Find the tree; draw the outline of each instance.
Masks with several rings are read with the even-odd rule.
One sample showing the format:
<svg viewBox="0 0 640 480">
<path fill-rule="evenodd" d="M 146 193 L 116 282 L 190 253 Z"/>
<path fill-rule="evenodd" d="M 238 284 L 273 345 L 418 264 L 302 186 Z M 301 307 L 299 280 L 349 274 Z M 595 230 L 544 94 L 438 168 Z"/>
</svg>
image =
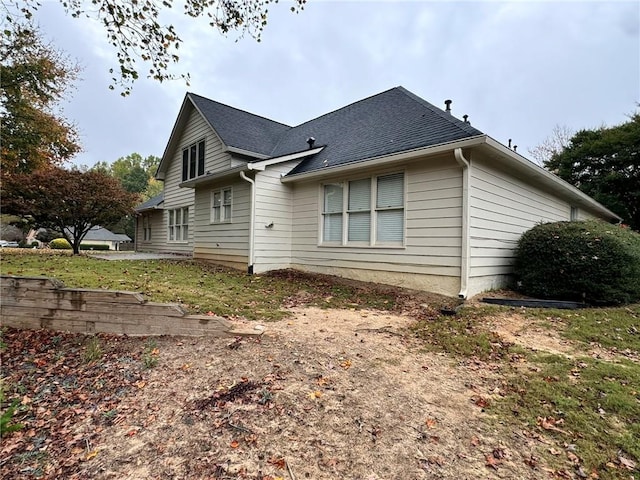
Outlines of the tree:
<svg viewBox="0 0 640 480">
<path fill-rule="evenodd" d="M 51 45 L 45 44 L 37 30 L 17 26 L 12 30 L 7 30 L 1 35 L 0 46 L 0 58 L 2 69 L 0 80 L 0 99 L 2 106 L 0 114 L 2 138 L 1 151 L 1 164 L 3 176 L 15 173 L 29 172 L 47 165 L 59 165 L 74 156 L 80 149 L 77 133 L 73 125 L 61 116 L 56 108 L 78 75 L 79 69 Z"/>
<path fill-rule="evenodd" d="M 168 72 L 169 66 L 179 61 L 178 53 L 182 40 L 173 24 L 165 25 L 160 23 L 160 17 L 175 7 L 185 15 L 193 19 L 205 18 L 211 28 L 225 34 L 234 31 L 241 35 L 248 33 L 258 41 L 267 22 L 268 6 L 279 0 L 227 0 L 223 1 L 203 0 L 181 0 L 176 6 L 173 0 L 59 0 L 67 13 L 75 18 L 87 18 L 95 20 L 104 28 L 107 39 L 115 49 L 118 67 L 109 69 L 114 76 L 110 88 L 114 89 L 116 84 L 122 87 L 122 95 L 129 95 L 133 83 L 139 76 L 137 61 L 141 60 L 150 67 L 147 76 L 161 82 L 176 77 Z M 30 20 L 39 6 L 39 0 L 7 0 L 2 3 L 6 19 L 11 23 L 23 18 Z M 296 12 L 301 11 L 307 0 L 292 0 L 293 4 L 291 11 Z M 188 81 L 188 74 L 179 75 Z"/>
<path fill-rule="evenodd" d="M 122 185 L 124 189 L 130 192 L 143 194 L 148 187 L 160 162 L 160 158 L 152 155 L 143 158 L 139 153 L 133 153 L 132 154 L 119 158 L 111 164 L 103 161 L 95 164 L 91 170 L 104 172 L 118 179 Z"/>
<path fill-rule="evenodd" d="M 116 179 L 101 172 L 92 171 L 68 170 L 57 167 L 50 167 L 27 174 L 19 174 L 8 177 L 3 186 L 2 207 L 5 212 L 28 217 L 35 227 L 51 229 L 62 232 L 73 248 L 74 254 L 79 254 L 80 243 L 91 227 L 98 225 L 108 225 L 133 212 L 133 208 L 139 200 L 137 195 L 125 191 Z"/>
<path fill-rule="evenodd" d="M 551 159 L 555 155 L 563 151 L 569 144 L 574 133 L 575 132 L 565 125 L 555 125 L 550 136 L 549 136 L 538 145 L 532 148 L 528 149 L 528 152 L 539 165 L 543 165 Z"/>
<path fill-rule="evenodd" d="M 595 199 L 620 216 L 635 230 L 640 230 L 640 112 L 631 115 L 628 122 L 609 128 L 603 127 L 592 130 L 581 130 L 572 137 L 569 145 L 560 152 L 552 156 L 544 165 L 548 169 Z"/>
</svg>

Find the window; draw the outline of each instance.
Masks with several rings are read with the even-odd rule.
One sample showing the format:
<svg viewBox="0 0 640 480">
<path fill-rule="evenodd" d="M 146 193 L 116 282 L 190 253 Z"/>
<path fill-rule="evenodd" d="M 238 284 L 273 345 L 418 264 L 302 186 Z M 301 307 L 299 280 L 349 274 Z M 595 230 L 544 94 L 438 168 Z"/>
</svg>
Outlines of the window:
<svg viewBox="0 0 640 480">
<path fill-rule="evenodd" d="M 343 192 L 343 188 L 341 184 L 329 184 L 324 186 L 323 228 L 323 242 L 342 242 Z"/>
<path fill-rule="evenodd" d="M 404 173 L 397 173 L 377 177 L 354 180 L 342 183 L 327 184 L 323 185 L 322 242 L 353 245 L 401 245 L 404 240 Z"/>
<path fill-rule="evenodd" d="M 182 180 L 183 182 L 198 176 L 204 175 L 205 147 L 205 141 L 203 140 L 186 148 L 182 152 Z"/>
<path fill-rule="evenodd" d="M 183 242 L 188 241 L 188 237 L 189 207 L 185 207 L 181 208 L 168 210 L 168 241 Z"/>
<path fill-rule="evenodd" d="M 571 205 L 570 212 L 570 221 L 577 221 L 579 218 L 579 211 L 578 207 L 572 206 Z"/>
<path fill-rule="evenodd" d="M 143 215 L 142 219 L 143 235 L 143 241 L 151 241 L 151 228 L 150 219 L 148 215 Z"/>
<path fill-rule="evenodd" d="M 232 187 L 228 187 L 222 189 L 213 191 L 211 194 L 211 205 L 212 209 L 211 214 L 211 223 L 225 223 L 231 222 L 232 208 Z"/>
</svg>

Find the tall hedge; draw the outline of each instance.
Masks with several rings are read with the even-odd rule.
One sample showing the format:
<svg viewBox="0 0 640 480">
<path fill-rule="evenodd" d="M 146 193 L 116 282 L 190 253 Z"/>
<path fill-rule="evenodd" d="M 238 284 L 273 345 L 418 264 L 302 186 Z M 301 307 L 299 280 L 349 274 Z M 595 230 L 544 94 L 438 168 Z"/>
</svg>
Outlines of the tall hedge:
<svg viewBox="0 0 640 480">
<path fill-rule="evenodd" d="M 583 301 L 595 305 L 608 305 L 625 304 L 640 301 L 640 234 L 629 229 L 597 221 L 580 222 L 561 222 L 541 224 L 524 233 L 518 243 L 515 265 L 516 288 L 524 294 L 542 298 Z"/>
</svg>

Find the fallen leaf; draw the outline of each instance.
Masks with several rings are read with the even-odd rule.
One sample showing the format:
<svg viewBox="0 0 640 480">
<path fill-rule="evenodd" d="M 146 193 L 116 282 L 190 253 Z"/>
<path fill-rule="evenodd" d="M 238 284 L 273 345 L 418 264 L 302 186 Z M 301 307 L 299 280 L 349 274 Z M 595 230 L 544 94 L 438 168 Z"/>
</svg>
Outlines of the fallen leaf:
<svg viewBox="0 0 640 480">
<path fill-rule="evenodd" d="M 557 420 L 552 417 L 537 417 L 537 425 L 542 427 L 543 429 L 557 432 L 566 435 L 570 435 L 566 431 L 561 429 L 556 426 L 558 424 L 562 424 L 563 422 L 561 419 Z"/>
<path fill-rule="evenodd" d="M 96 449 L 91 452 L 90 452 L 86 455 L 85 460 L 90 460 L 98 455 L 99 450 Z"/>
<path fill-rule="evenodd" d="M 476 435 L 472 436 L 472 437 L 470 442 L 472 446 L 478 446 L 480 442 L 479 438 Z"/>
<path fill-rule="evenodd" d="M 494 470 L 498 470 L 498 464 L 499 466 L 502 462 L 501 460 L 497 459 L 492 455 L 494 454 L 487 454 L 485 458 L 486 462 L 485 466 L 493 468 Z"/>
<path fill-rule="evenodd" d="M 309 398 L 313 400 L 314 399 L 319 398 L 322 396 L 322 392 L 321 392 L 317 390 L 312 392 L 311 392 L 308 394 Z"/>
<path fill-rule="evenodd" d="M 286 467 L 286 462 L 284 458 L 282 457 L 273 457 L 269 459 L 268 458 L 267 462 L 273 465 L 277 468 L 283 471 Z"/>
<path fill-rule="evenodd" d="M 237 449 L 239 446 L 239 442 L 237 440 L 233 440 L 230 444 L 230 447 L 234 449 Z"/>
<path fill-rule="evenodd" d="M 437 421 L 434 419 L 430 417 L 426 419 L 425 423 L 428 428 L 433 428 L 437 425 Z"/>
<path fill-rule="evenodd" d="M 621 465 L 628 469 L 629 470 L 634 470 L 636 467 L 636 462 L 633 461 L 622 456 L 619 456 L 618 459 Z"/>
<path fill-rule="evenodd" d="M 352 364 L 351 360 L 348 359 L 344 361 L 339 365 L 345 370 L 350 368 Z"/>
</svg>

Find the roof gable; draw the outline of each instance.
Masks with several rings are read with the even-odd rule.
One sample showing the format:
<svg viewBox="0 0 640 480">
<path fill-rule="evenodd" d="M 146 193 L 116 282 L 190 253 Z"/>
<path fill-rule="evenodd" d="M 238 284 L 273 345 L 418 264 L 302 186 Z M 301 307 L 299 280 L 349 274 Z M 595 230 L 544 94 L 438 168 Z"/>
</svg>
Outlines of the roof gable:
<svg viewBox="0 0 640 480">
<path fill-rule="evenodd" d="M 292 127 L 224 104 L 223 104 L 189 92 L 188 96 L 198 110 L 216 132 L 227 147 L 233 147 L 250 152 L 254 152 L 263 155 L 269 155 L 282 135 Z"/>
</svg>

